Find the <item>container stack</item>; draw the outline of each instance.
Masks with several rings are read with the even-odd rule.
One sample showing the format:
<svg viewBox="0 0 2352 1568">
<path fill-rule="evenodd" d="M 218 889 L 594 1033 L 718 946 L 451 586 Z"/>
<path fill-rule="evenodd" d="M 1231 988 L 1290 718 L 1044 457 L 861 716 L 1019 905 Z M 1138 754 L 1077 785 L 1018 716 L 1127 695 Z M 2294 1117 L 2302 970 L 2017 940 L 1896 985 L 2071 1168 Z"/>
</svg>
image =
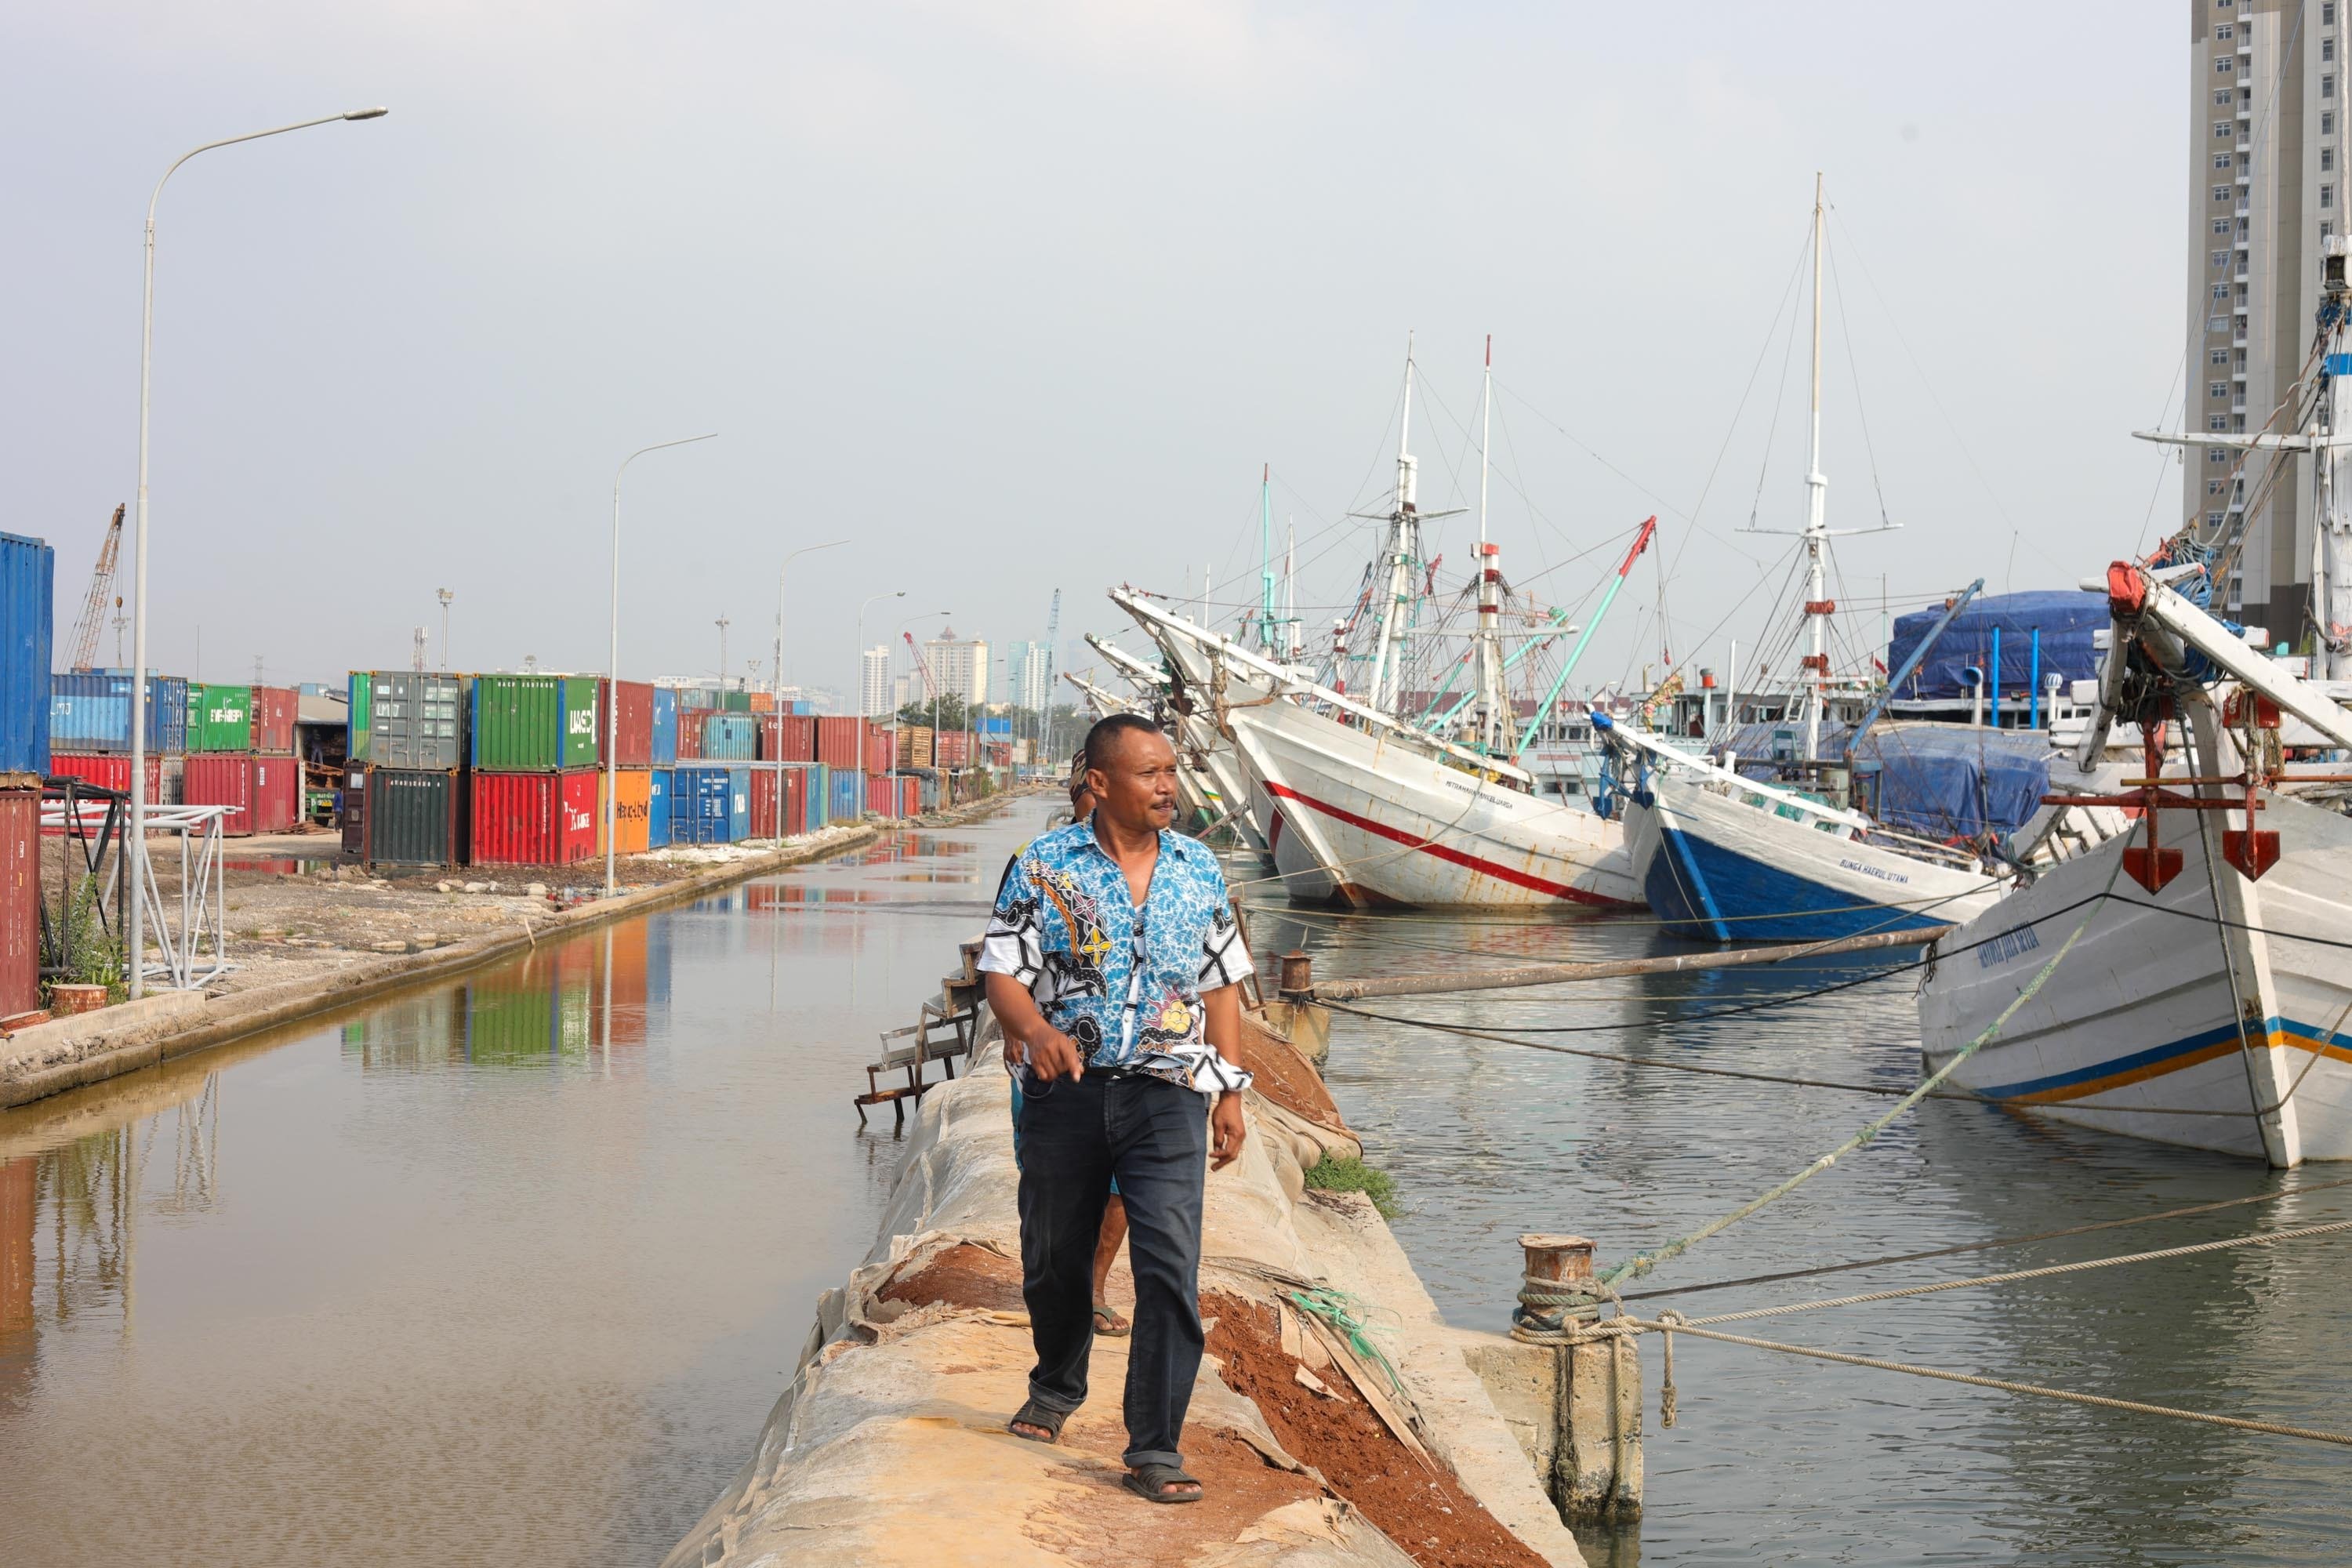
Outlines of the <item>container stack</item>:
<svg viewBox="0 0 2352 1568">
<path fill-rule="evenodd" d="M 40 1008 L 41 908 L 37 825 L 42 779 L 50 766 L 47 721 L 52 642 L 53 551 L 41 540 L 0 532 L 0 1023 Z"/>
<path fill-rule="evenodd" d="M 865 809 L 864 781 L 869 726 L 864 719 L 846 717 L 822 717 L 815 720 L 817 760 L 830 771 L 825 812 L 829 822 L 854 823 L 862 818 Z"/>
<path fill-rule="evenodd" d="M 364 772 L 357 786 L 363 792 L 362 855 L 369 863 L 427 868 L 461 866 L 468 861 L 470 793 L 467 776 L 470 680 L 455 673 L 384 670 L 352 676 L 352 725 L 359 734 L 362 682 L 365 692 Z M 353 785 L 347 772 L 346 795 Z"/>
<path fill-rule="evenodd" d="M 681 764 L 675 772 L 675 792 L 671 805 L 672 842 L 685 844 L 736 843 L 750 836 L 751 782 L 749 767 L 710 763 Z"/>
<path fill-rule="evenodd" d="M 626 680 L 600 680 L 599 720 L 610 719 L 605 746 L 600 748 L 599 764 L 611 764 L 613 847 L 617 855 L 643 854 L 651 847 L 652 776 L 655 744 L 655 689 L 650 684 Z M 605 785 L 600 775 L 597 817 L 598 850 L 602 853 L 605 818 Z"/>
<path fill-rule="evenodd" d="M 561 865 L 588 859 L 597 852 L 599 812 L 599 679 L 585 677 L 499 674 L 475 678 L 471 708 L 470 839 L 475 865 Z"/>
<path fill-rule="evenodd" d="M 48 678 L 47 736 L 50 752 L 48 776 L 78 778 L 103 788 L 128 793 L 131 786 L 132 675 L 127 668 L 54 674 Z M 173 804 L 184 763 L 188 700 L 187 681 L 150 673 L 146 683 L 144 798 L 148 805 Z"/>
<path fill-rule="evenodd" d="M 294 729 L 299 697 L 291 688 L 190 682 L 187 688 L 184 769 L 182 794 L 185 805 L 229 806 L 221 826 L 224 836 L 240 837 L 289 831 L 300 820 L 302 795 L 301 764 L 294 754 Z"/>
</svg>

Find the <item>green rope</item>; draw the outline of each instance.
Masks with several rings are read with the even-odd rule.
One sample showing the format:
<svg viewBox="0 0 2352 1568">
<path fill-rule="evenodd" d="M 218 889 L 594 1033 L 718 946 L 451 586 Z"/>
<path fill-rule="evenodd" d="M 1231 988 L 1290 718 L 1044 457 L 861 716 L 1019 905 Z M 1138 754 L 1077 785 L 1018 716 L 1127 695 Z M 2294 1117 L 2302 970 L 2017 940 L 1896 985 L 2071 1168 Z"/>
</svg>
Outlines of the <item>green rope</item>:
<svg viewBox="0 0 2352 1568">
<path fill-rule="evenodd" d="M 2098 899 L 2091 900 L 2082 921 L 2042 968 L 1992 1023 L 1883 1116 L 1790 1177 L 1746 1204 L 1683 1237 L 1651 1251 L 1638 1254 L 1601 1274 L 1597 1283 L 1609 1288 L 1641 1276 L 1705 1239 L 1749 1216 L 1833 1165 L 1841 1158 L 1867 1145 L 1886 1127 L 1941 1086 L 1950 1074 L 1999 1035 L 2012 1016 L 2041 989 L 2086 931 L 2113 890 L 2123 867 L 2123 855 L 2116 853 L 2107 883 Z"/>
<path fill-rule="evenodd" d="M 1358 1356 L 1380 1368 L 1388 1377 L 1392 1394 L 1405 1396 L 1406 1387 L 1395 1366 L 1370 1337 L 1371 1327 L 1367 1316 L 1370 1305 L 1345 1292 L 1328 1289 L 1314 1288 L 1286 1291 L 1282 1293 L 1300 1312 L 1318 1318 L 1334 1330 Z"/>
</svg>

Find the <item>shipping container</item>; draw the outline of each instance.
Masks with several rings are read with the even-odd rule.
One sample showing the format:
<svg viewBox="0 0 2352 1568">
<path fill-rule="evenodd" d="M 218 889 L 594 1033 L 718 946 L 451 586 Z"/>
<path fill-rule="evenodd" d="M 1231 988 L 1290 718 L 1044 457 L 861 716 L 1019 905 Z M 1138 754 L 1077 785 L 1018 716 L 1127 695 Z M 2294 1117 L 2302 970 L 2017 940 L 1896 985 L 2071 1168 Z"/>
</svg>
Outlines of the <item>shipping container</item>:
<svg viewBox="0 0 2352 1568">
<path fill-rule="evenodd" d="M 751 714 L 730 712 L 706 713 L 702 718 L 698 756 L 703 760 L 735 763 L 753 761 L 756 751 L 756 720 Z"/>
<path fill-rule="evenodd" d="M 717 706 L 722 710 L 734 713 L 746 713 L 751 710 L 749 692 L 739 689 L 730 689 L 720 693 L 720 700 Z"/>
<path fill-rule="evenodd" d="M 771 840 L 781 837 L 779 810 L 782 787 L 782 769 L 776 766 L 760 765 L 750 768 L 751 803 L 746 837 L 755 840 Z"/>
<path fill-rule="evenodd" d="M 776 714 L 761 719 L 760 760 L 801 763 L 816 761 L 816 720 L 803 716 Z"/>
<path fill-rule="evenodd" d="M 404 770 L 444 771 L 466 767 L 467 734 L 467 678 L 451 673 L 384 670 L 372 673 L 369 758 L 376 766 Z"/>
<path fill-rule="evenodd" d="M 467 816 L 469 794 L 466 773 L 457 769 L 406 770 L 378 763 L 367 771 L 365 808 L 365 860 L 373 865 L 450 867 L 465 864 L 467 847 Z"/>
<path fill-rule="evenodd" d="M 654 689 L 649 683 L 626 680 L 599 682 L 599 725 L 612 731 L 617 758 L 607 756 L 600 747 L 598 763 L 611 763 L 623 769 L 643 769 L 653 765 Z"/>
<path fill-rule="evenodd" d="M 77 753 L 53 752 L 47 776 L 55 778 L 76 778 L 111 791 L 127 792 L 130 786 L 131 759 L 126 752 Z M 163 758 L 151 752 L 144 759 L 145 798 L 148 805 L 163 805 L 162 788 Z"/>
<path fill-rule="evenodd" d="M 0 773 L 0 1019 L 36 1010 L 40 1006 L 41 922 L 42 910 L 39 843 L 40 773 L 12 770 Z M 0 544 L 16 542 L 7 536 L 0 536 Z M 47 649 L 39 650 L 46 664 Z"/>
<path fill-rule="evenodd" d="M 348 674 L 347 693 L 347 734 L 346 761 L 362 763 L 370 761 L 369 745 L 372 717 L 373 673 L 367 671 L 352 671 Z"/>
<path fill-rule="evenodd" d="M 969 765 L 971 760 L 971 739 L 969 732 L 961 731 L 941 731 L 934 736 L 932 765 L 945 769 L 955 769 Z"/>
<path fill-rule="evenodd" d="M 471 773 L 470 835 L 474 865 L 565 865 L 594 857 L 597 841 L 598 773 L 585 771 Z"/>
<path fill-rule="evenodd" d="M 496 674 L 476 676 L 471 700 L 471 765 L 478 769 L 506 773 L 583 769 L 594 766 L 599 757 L 598 680 L 592 677 Z"/>
<path fill-rule="evenodd" d="M 604 850 L 604 800 L 609 787 L 612 795 L 611 815 L 615 855 L 645 854 L 649 847 L 650 770 L 623 768 L 611 774 L 599 773 L 598 853 Z"/>
<path fill-rule="evenodd" d="M 222 833 L 228 837 L 287 832 L 301 818 L 301 764 L 294 758 L 242 753 L 193 753 L 188 760 L 183 788 L 187 805 L 226 805 L 233 808 L 222 822 Z"/>
<path fill-rule="evenodd" d="M 295 748 L 295 731 L 299 717 L 299 695 L 293 688 L 251 686 L 252 742 L 251 750 L 259 754 L 279 755 L 291 754 Z"/>
<path fill-rule="evenodd" d="M 650 850 L 667 847 L 672 841 L 672 797 L 674 790 L 674 773 L 668 768 L 656 768 L 648 771 L 647 846 Z"/>
<path fill-rule="evenodd" d="M 347 762 L 342 771 L 342 786 L 338 795 L 342 853 L 355 858 L 365 858 L 366 782 L 367 767 L 366 763 Z"/>
<path fill-rule="evenodd" d="M 863 768 L 869 774 L 889 773 L 896 767 L 897 740 L 892 731 L 877 724 L 868 723 L 866 731 Z"/>
<path fill-rule="evenodd" d="M 863 766 L 865 721 L 856 718 L 822 717 L 815 721 L 817 733 L 815 759 L 834 768 L 856 770 Z"/>
<path fill-rule="evenodd" d="M 823 763 L 811 763 L 803 771 L 806 780 L 806 797 L 804 805 L 804 831 L 814 832 L 828 826 L 829 770 Z"/>
<path fill-rule="evenodd" d="M 865 775 L 858 771 L 845 768 L 833 770 L 830 776 L 828 800 L 828 821 L 855 824 L 863 818 L 865 809 Z"/>
<path fill-rule="evenodd" d="M 900 794 L 900 814 L 902 817 L 911 818 L 921 815 L 923 809 L 919 779 L 912 775 L 900 775 L 895 781 Z"/>
<path fill-rule="evenodd" d="M 252 688 L 243 685 L 208 684 L 191 681 L 187 686 L 188 706 L 184 735 L 185 749 L 192 753 L 240 753 L 253 752 Z"/>
<path fill-rule="evenodd" d="M 787 767 L 781 771 L 779 830 L 783 837 L 795 837 L 808 833 L 807 804 L 808 769 L 801 767 Z"/>
<path fill-rule="evenodd" d="M 49 700 L 53 653 L 52 602 L 54 553 L 42 540 L 0 532 L 0 773 L 46 773 L 49 761 Z"/>
<path fill-rule="evenodd" d="M 674 688 L 654 687 L 652 692 L 650 754 L 651 765 L 657 767 L 672 767 L 677 760 L 677 736 L 678 714 L 677 693 Z"/>
<path fill-rule="evenodd" d="M 674 843 L 719 843 L 738 841 L 748 835 L 751 789 L 748 768 L 698 765 L 676 769 L 672 827 Z"/>
<path fill-rule="evenodd" d="M 133 683 L 127 669 L 54 674 L 50 679 L 48 734 L 51 750 L 85 753 L 131 751 Z M 152 756 L 184 751 L 186 681 L 151 675 L 147 682 L 144 751 Z"/>
<path fill-rule="evenodd" d="M 764 716 L 776 710 L 776 700 L 772 692 L 755 692 L 750 694 L 749 710 Z"/>
<path fill-rule="evenodd" d="M 704 725 L 709 716 L 709 710 L 681 708 L 677 715 L 676 740 L 676 760 L 679 764 L 701 760 L 701 739 Z"/>
</svg>

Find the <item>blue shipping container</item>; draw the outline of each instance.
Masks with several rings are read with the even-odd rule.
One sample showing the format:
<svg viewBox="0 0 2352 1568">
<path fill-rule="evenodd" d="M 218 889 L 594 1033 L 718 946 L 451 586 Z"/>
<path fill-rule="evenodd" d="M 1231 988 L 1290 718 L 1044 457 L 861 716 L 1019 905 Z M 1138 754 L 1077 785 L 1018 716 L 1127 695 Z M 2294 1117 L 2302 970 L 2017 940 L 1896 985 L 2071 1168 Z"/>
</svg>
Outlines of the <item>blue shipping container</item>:
<svg viewBox="0 0 2352 1568">
<path fill-rule="evenodd" d="M 805 830 L 813 832 L 828 826 L 830 821 L 830 768 L 824 763 L 810 763 L 808 768 Z"/>
<path fill-rule="evenodd" d="M 131 750 L 131 678 L 126 669 L 55 674 L 50 678 L 49 739 L 53 752 L 124 752 Z M 150 675 L 147 685 L 145 718 L 145 751 L 153 755 L 176 755 L 184 752 L 187 698 L 184 679 Z"/>
<path fill-rule="evenodd" d="M 54 557 L 52 550 L 41 540 L 0 532 L 0 773 L 19 772 L 46 775 L 49 767 L 49 684 L 53 655 L 52 607 Z"/>
<path fill-rule="evenodd" d="M 649 772 L 648 821 L 648 849 L 664 847 L 672 843 L 672 798 L 675 784 L 673 773 L 669 768 L 655 768 Z"/>
<path fill-rule="evenodd" d="M 673 843 L 732 843 L 748 837 L 750 800 L 749 770 L 741 767 L 687 766 L 675 769 L 671 829 Z"/>
<path fill-rule="evenodd" d="M 674 766 L 677 762 L 677 693 L 675 688 L 656 687 L 653 689 L 651 762 L 657 768 Z"/>
<path fill-rule="evenodd" d="M 863 817 L 865 807 L 865 775 L 859 772 L 845 769 L 832 772 L 828 791 L 828 820 L 855 823 Z"/>
<path fill-rule="evenodd" d="M 757 732 L 755 716 L 749 713 L 721 712 L 715 711 L 703 721 L 702 758 L 712 761 L 748 762 L 755 758 Z"/>
</svg>

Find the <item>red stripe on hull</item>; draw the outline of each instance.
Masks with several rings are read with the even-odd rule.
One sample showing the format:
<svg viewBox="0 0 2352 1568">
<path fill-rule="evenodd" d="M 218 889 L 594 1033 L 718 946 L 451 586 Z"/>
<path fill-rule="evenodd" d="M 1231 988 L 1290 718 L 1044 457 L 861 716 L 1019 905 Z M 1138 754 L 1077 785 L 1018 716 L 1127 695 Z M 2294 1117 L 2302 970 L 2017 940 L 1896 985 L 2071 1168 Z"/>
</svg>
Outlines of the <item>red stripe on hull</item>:
<svg viewBox="0 0 2352 1568">
<path fill-rule="evenodd" d="M 1428 841 L 1268 780 L 1265 786 L 1277 797 L 1293 800 L 1355 827 L 1496 879 L 1564 900 L 1600 908 L 1630 908 L 1633 905 L 1496 863 L 1452 847 Z"/>
</svg>

